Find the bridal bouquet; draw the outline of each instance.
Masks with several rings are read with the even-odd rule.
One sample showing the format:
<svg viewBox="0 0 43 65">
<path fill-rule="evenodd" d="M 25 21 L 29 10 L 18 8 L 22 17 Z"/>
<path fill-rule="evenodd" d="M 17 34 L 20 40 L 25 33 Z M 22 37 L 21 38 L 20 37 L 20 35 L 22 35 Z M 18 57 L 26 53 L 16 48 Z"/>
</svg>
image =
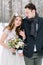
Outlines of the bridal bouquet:
<svg viewBox="0 0 43 65">
<path fill-rule="evenodd" d="M 15 38 L 17 39 L 10 39 L 8 42 L 8 44 L 9 48 L 13 48 L 17 49 L 25 47 L 24 46 L 24 42 L 19 38 Z"/>
</svg>

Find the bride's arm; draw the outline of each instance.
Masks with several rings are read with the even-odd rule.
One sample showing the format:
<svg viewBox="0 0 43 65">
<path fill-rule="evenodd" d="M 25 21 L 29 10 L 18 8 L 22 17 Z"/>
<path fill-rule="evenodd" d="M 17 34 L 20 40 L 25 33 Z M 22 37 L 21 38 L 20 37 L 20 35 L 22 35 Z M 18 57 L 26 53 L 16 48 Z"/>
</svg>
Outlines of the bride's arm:
<svg viewBox="0 0 43 65">
<path fill-rule="evenodd" d="M 6 40 L 7 36 L 8 35 L 4 32 L 1 37 L 0 40 L 0 45 L 1 45 L 5 48 L 11 51 L 11 52 L 15 52 L 15 49 L 11 48 L 10 50 L 9 47 L 6 42 L 5 44 L 4 41 Z"/>
<path fill-rule="evenodd" d="M 1 37 L 0 40 L 0 45 L 1 45 L 5 48 L 9 49 L 8 45 L 5 43 L 3 42 L 6 40 L 7 36 L 8 35 L 4 32 Z"/>
</svg>

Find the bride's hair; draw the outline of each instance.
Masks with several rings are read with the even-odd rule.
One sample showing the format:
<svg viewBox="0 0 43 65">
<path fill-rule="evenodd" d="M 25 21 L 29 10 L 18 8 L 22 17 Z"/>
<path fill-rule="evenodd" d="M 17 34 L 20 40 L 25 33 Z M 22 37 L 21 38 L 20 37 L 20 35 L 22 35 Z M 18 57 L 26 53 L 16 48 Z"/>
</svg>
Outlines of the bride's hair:
<svg viewBox="0 0 43 65">
<path fill-rule="evenodd" d="M 10 22 L 4 29 L 8 28 L 8 30 L 12 31 L 12 29 L 13 29 L 15 25 L 14 26 L 14 22 L 16 18 L 16 17 L 20 17 L 21 18 L 21 22 L 22 22 L 22 16 L 18 15 L 16 15 L 18 16 L 14 15 L 9 22 Z M 17 27 L 15 31 L 16 31 L 16 32 L 18 35 L 21 28 L 21 25 Z M 21 24 L 22 24 L 23 23 L 21 23 Z"/>
</svg>

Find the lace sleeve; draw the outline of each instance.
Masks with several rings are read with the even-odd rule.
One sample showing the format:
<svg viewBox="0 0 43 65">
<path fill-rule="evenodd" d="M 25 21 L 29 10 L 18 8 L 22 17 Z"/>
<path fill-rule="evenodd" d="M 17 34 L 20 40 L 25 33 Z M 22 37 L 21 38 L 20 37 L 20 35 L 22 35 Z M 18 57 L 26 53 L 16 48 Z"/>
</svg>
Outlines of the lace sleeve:
<svg viewBox="0 0 43 65">
<path fill-rule="evenodd" d="M 9 34 L 9 30 L 8 29 L 4 29 L 6 30 L 2 31 L 8 35 Z"/>
</svg>

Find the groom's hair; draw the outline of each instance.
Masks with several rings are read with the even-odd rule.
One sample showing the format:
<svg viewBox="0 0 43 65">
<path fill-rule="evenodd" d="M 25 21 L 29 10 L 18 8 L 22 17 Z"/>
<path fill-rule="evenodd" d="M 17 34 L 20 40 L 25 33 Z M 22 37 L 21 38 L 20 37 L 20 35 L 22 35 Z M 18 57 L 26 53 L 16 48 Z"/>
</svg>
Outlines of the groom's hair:
<svg viewBox="0 0 43 65">
<path fill-rule="evenodd" d="M 36 6 L 32 3 L 28 3 L 25 7 L 25 9 L 28 8 L 32 10 L 35 10 L 36 12 Z"/>
</svg>

